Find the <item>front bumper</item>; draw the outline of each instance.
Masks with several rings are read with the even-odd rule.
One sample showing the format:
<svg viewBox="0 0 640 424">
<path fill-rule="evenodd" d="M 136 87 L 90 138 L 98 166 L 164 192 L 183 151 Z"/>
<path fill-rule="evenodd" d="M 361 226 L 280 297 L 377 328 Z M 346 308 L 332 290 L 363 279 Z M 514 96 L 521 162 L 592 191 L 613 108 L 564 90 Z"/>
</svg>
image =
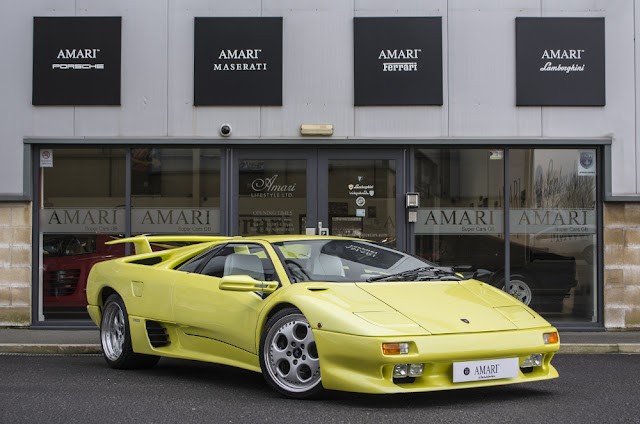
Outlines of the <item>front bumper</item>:
<svg viewBox="0 0 640 424">
<path fill-rule="evenodd" d="M 314 334 L 320 359 L 322 382 L 325 389 L 367 393 L 400 393 L 444 390 L 501 385 L 557 378 L 558 374 L 550 362 L 554 354 L 559 348 L 559 343 L 544 345 L 542 334 L 558 330 L 552 327 L 535 329 L 493 332 L 442 335 L 389 337 L 366 337 L 314 330 Z M 542 366 L 533 368 L 530 372 L 520 371 L 517 377 L 505 379 L 453 383 L 453 362 L 470 361 L 517 357 L 520 365 L 532 353 L 540 353 L 544 355 Z M 424 367 L 423 375 L 412 382 L 396 384 L 392 378 L 394 365 L 400 363 L 423 363 Z M 409 354 L 395 355 L 382 355 L 382 343 L 395 343 L 398 342 L 410 342 Z"/>
</svg>

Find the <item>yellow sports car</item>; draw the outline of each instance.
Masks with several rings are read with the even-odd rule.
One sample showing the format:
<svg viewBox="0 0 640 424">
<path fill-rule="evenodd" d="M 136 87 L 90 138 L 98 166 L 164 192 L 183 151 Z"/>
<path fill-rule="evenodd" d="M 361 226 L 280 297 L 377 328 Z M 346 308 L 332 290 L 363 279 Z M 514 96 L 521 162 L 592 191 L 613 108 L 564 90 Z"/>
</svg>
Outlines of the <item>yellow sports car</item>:
<svg viewBox="0 0 640 424">
<path fill-rule="evenodd" d="M 490 386 L 550 379 L 559 376 L 550 362 L 560 343 L 557 330 L 530 308 L 498 289 L 394 249 L 359 239 L 311 236 L 228 237 L 168 236 L 138 236 L 109 243 L 134 242 L 137 254 L 94 265 L 87 284 L 88 312 L 99 327 L 105 360 L 113 368 L 153 367 L 161 356 L 200 360 L 230 365 L 262 373 L 267 383 L 280 393 L 293 398 L 311 397 L 324 389 L 371 393 L 402 393 Z M 190 242 L 188 246 L 154 252 L 151 244 Z"/>
</svg>

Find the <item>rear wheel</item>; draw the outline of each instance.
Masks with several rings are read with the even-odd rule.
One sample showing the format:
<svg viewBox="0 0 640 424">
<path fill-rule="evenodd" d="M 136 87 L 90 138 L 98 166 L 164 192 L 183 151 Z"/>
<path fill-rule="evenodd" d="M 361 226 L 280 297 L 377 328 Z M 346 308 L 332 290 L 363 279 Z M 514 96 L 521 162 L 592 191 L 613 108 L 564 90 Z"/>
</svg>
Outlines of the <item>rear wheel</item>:
<svg viewBox="0 0 640 424">
<path fill-rule="evenodd" d="M 160 358 L 156 356 L 133 353 L 127 312 L 123 300 L 116 294 L 111 294 L 105 303 L 102 315 L 100 330 L 101 343 L 104 356 L 107 363 L 110 367 L 119 369 L 142 368 L 150 368 L 154 366 Z"/>
<path fill-rule="evenodd" d="M 294 308 L 287 308 L 275 314 L 268 322 L 261 338 L 260 349 L 260 362 L 263 375 L 267 383 L 277 391 L 291 398 L 307 398 L 319 394 L 323 389 L 321 382 L 319 359 L 315 341 L 311 327 L 302 313 Z"/>
</svg>

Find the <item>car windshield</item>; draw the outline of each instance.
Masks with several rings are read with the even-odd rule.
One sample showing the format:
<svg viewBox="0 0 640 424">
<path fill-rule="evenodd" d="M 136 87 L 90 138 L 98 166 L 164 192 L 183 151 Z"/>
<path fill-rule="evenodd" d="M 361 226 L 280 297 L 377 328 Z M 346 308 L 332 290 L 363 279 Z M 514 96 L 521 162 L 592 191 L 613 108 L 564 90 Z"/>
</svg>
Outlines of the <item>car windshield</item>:
<svg viewBox="0 0 640 424">
<path fill-rule="evenodd" d="M 323 240 L 301 240 L 278 242 L 272 244 L 281 254 L 287 268 L 296 282 L 322 281 L 327 282 L 361 282 L 378 280 L 395 281 L 407 279 L 400 277 L 395 280 L 391 276 L 418 269 L 433 269 L 435 264 L 391 248 L 367 241 L 349 240 L 321 239 Z"/>
</svg>

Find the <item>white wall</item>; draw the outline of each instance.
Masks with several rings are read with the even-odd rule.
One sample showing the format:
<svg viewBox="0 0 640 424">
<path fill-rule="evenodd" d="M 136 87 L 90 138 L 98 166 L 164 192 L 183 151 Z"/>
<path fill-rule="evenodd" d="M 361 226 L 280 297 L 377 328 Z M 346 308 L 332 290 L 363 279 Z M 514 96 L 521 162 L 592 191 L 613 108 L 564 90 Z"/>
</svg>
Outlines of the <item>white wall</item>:
<svg viewBox="0 0 640 424">
<path fill-rule="evenodd" d="M 0 195 L 22 194 L 23 137 L 205 137 L 221 143 L 218 128 L 223 122 L 232 124 L 235 138 L 298 138 L 301 123 L 334 123 L 334 138 L 477 138 L 510 137 L 581 138 L 612 137 L 613 195 L 640 194 L 640 151 L 637 147 L 636 126 L 640 116 L 635 104 L 640 92 L 636 85 L 635 64 L 639 57 L 634 40 L 636 28 L 640 28 L 640 12 L 635 9 L 636 0 L 238 0 L 28 0 L 0 2 L 0 48 L 4 55 L 0 71 L 0 146 Z M 606 36 L 606 107 L 515 107 L 515 18 L 519 16 L 605 17 Z M 353 20 L 354 16 L 443 16 L 444 105 L 423 107 L 353 107 Z M 283 107 L 193 107 L 193 24 L 195 16 L 283 16 Z M 31 102 L 33 27 L 33 16 L 122 16 L 122 107 L 32 107 Z"/>
</svg>

